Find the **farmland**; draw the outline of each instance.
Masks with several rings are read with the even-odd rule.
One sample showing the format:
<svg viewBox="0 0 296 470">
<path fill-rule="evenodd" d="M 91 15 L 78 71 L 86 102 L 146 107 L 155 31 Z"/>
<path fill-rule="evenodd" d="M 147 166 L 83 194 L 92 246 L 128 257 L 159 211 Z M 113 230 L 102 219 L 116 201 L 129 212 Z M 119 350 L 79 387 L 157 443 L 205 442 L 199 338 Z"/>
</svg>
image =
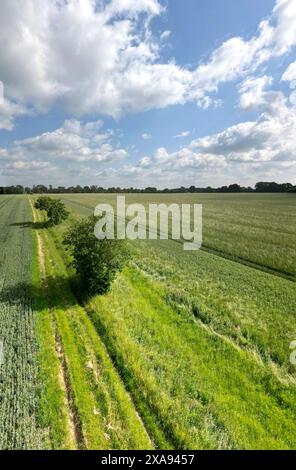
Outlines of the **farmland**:
<svg viewBox="0 0 296 470">
<path fill-rule="evenodd" d="M 144 195 L 128 195 L 126 197 L 127 204 L 140 203 L 147 207 L 150 202 L 170 204 L 174 203 L 183 204 L 191 204 L 196 203 L 203 204 L 203 249 L 257 268 L 290 276 L 296 276 L 296 256 L 295 252 L 296 230 L 295 195 L 291 194 L 274 195 L 270 194 L 237 194 L 233 195 L 225 194 L 208 194 Z M 115 195 L 85 195 L 75 196 L 64 195 L 63 199 L 73 211 L 85 215 L 100 202 L 105 202 L 115 205 Z"/>
<path fill-rule="evenodd" d="M 204 246 L 199 252 L 183 252 L 181 244 L 174 241 L 139 241 L 131 243 L 131 260 L 106 295 L 83 298 L 76 293 L 75 276 L 62 243 L 63 231 L 78 217 L 90 215 L 98 202 L 115 202 L 115 195 L 59 195 L 71 212 L 71 219 L 56 228 L 43 228 L 42 213 L 31 208 L 35 197 L 1 197 L 1 241 L 5 254 L 16 250 L 13 263 L 2 256 L 1 335 L 16 343 L 11 348 L 23 348 L 16 357 L 23 364 L 25 392 L 19 399 L 26 406 L 12 405 L 18 383 L 16 364 L 5 364 L 2 372 L 11 389 L 2 388 L 0 410 L 7 423 L 1 430 L 0 447 L 30 448 L 45 447 L 59 449 L 146 449 L 150 448 L 215 449 L 295 449 L 296 369 L 289 362 L 289 344 L 296 339 L 295 243 L 296 239 L 296 199 L 294 195 L 220 195 L 127 195 L 127 202 L 202 203 L 204 212 Z M 27 410 L 27 396 L 35 398 Z M 20 317 L 24 324 L 21 328 L 15 319 Z M 14 410 L 23 410 L 16 420 Z M 21 283 L 28 288 L 16 292 Z M 25 422 L 31 432 L 24 432 Z"/>
<path fill-rule="evenodd" d="M 0 241 L 1 256 L 0 265 L 0 339 L 3 344 L 3 362 L 0 368 L 0 448 L 41 448 L 43 433 L 38 425 L 38 384 L 36 359 L 37 355 L 37 335 L 33 305 L 33 295 L 31 287 L 31 267 L 34 248 L 30 225 L 32 218 L 31 210 L 26 199 L 19 197 L 4 197 L 0 198 L 0 222 L 1 226 Z"/>
</svg>

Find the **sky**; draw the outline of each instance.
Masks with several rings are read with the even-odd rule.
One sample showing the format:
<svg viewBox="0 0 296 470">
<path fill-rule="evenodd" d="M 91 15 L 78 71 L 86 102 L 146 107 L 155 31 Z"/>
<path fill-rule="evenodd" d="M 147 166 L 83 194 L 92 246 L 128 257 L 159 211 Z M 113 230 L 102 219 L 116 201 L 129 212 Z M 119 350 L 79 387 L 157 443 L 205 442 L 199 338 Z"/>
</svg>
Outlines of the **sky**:
<svg viewBox="0 0 296 470">
<path fill-rule="evenodd" d="M 296 182 L 296 0 L 20 0 L 1 0 L 0 11 L 0 157 L 0 185 L 20 184 L 25 185 L 42 184 L 58 186 L 87 185 L 133 187 L 221 186 L 236 183 L 253 186 L 258 181 Z"/>
</svg>

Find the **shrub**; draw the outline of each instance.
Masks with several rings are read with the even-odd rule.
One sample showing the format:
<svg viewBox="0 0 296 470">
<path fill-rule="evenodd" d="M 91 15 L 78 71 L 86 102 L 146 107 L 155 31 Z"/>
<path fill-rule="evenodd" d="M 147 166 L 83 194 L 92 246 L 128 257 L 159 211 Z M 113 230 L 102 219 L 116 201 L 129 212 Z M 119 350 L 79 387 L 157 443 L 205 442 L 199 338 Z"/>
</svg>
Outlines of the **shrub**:
<svg viewBox="0 0 296 470">
<path fill-rule="evenodd" d="M 107 239 L 99 240 L 95 237 L 94 230 L 97 219 L 93 215 L 77 222 L 69 229 L 64 238 L 63 242 L 73 258 L 72 264 L 80 278 L 83 290 L 90 294 L 103 294 L 108 291 L 118 271 L 122 269 L 125 263 L 128 254 L 126 242 L 122 240 L 109 240 Z"/>
<path fill-rule="evenodd" d="M 39 210 L 43 210 L 46 211 L 48 206 L 49 206 L 51 199 L 50 197 L 46 196 L 39 196 L 34 205 L 35 208 Z"/>
<path fill-rule="evenodd" d="M 49 204 L 46 210 L 50 225 L 57 225 L 63 221 L 66 220 L 69 214 L 64 204 L 61 200 L 55 199 L 51 199 Z"/>
<path fill-rule="evenodd" d="M 64 204 L 61 200 L 51 198 L 47 196 L 40 196 L 37 200 L 33 206 L 37 209 L 46 211 L 49 225 L 57 225 L 67 218 L 69 214 Z"/>
</svg>

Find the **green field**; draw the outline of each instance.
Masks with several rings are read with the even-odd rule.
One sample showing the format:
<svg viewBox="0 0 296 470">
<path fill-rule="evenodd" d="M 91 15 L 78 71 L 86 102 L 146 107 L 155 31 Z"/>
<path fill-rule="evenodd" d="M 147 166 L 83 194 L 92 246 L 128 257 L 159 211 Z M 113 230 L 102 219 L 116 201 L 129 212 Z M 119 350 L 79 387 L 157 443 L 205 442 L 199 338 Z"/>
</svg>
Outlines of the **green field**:
<svg viewBox="0 0 296 470">
<path fill-rule="evenodd" d="M 0 197 L 1 244 L 2 254 L 0 270 L 1 292 L 1 335 L 12 353 L 0 368 L 1 378 L 0 414 L 1 418 L 0 448 L 113 449 L 295 449 L 296 423 L 296 371 L 289 361 L 291 341 L 296 340 L 296 253 L 296 195 L 244 194 L 127 195 L 127 202 L 203 203 L 203 249 L 197 252 L 184 252 L 181 244 L 173 240 L 131 242 L 131 261 L 117 278 L 109 294 L 86 299 L 77 298 L 74 287 L 74 274 L 62 244 L 64 229 L 77 218 L 91 214 L 99 202 L 115 203 L 114 195 L 66 195 L 59 196 L 71 211 L 71 219 L 56 228 L 42 228 L 42 216 L 30 206 L 35 197 Z"/>
<path fill-rule="evenodd" d="M 296 255 L 295 251 L 296 235 L 296 203 L 294 194 L 237 194 L 233 195 L 227 194 L 153 194 L 126 194 L 126 204 L 140 203 L 147 207 L 149 203 L 182 204 L 191 204 L 195 203 L 203 205 L 203 249 L 213 252 L 218 255 L 230 258 L 257 268 L 289 276 L 296 276 Z M 71 210 L 81 215 L 88 215 L 98 203 L 105 202 L 116 206 L 116 195 L 62 195 L 63 200 Z"/>
<path fill-rule="evenodd" d="M 0 340 L 3 345 L 3 362 L 0 366 L 0 447 L 5 449 L 40 448 L 44 432 L 40 428 L 38 424 L 38 381 L 37 352 L 38 347 L 36 325 L 33 306 L 33 300 L 31 270 L 34 250 L 32 232 L 30 228 L 23 224 L 32 221 L 32 215 L 27 198 L 8 196 L 0 196 L 0 224 L 1 228 L 0 239 L 1 258 L 0 263 Z"/>
</svg>

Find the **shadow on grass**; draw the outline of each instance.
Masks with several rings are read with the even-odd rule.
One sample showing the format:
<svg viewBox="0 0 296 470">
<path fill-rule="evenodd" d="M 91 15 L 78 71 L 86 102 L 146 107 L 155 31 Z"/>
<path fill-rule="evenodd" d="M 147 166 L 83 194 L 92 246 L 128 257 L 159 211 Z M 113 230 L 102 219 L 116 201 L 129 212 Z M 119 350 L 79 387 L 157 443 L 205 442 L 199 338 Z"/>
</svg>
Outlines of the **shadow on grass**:
<svg viewBox="0 0 296 470">
<path fill-rule="evenodd" d="M 50 227 L 49 221 L 38 222 L 26 221 L 25 222 L 15 223 L 10 224 L 10 226 L 13 226 L 23 228 L 42 229 L 44 229 Z"/>
<path fill-rule="evenodd" d="M 71 277 L 57 276 L 53 277 L 49 275 L 44 282 L 39 287 L 29 282 L 20 282 L 10 286 L 4 286 L 0 294 L 0 302 L 6 303 L 9 305 L 19 305 L 31 307 L 35 310 L 40 311 L 47 307 L 51 307 L 64 309 L 79 305 L 79 301 L 77 297 L 76 292 L 81 295 L 82 289 L 79 280 L 76 276 Z"/>
</svg>

